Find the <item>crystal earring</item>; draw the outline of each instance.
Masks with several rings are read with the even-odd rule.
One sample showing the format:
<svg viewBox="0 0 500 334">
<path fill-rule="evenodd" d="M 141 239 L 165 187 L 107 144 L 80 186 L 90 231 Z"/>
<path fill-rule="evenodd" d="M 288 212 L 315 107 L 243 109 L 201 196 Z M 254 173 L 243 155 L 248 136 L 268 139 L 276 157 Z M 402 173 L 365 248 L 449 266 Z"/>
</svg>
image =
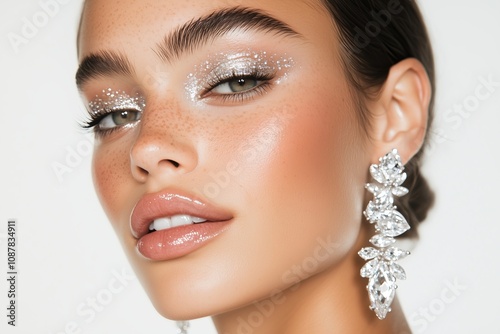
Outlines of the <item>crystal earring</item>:
<svg viewBox="0 0 500 334">
<path fill-rule="evenodd" d="M 369 203 L 364 213 L 368 221 L 375 226 L 377 234 L 370 239 L 370 243 L 376 247 L 368 247 L 361 249 L 358 253 L 361 258 L 368 261 L 360 271 L 360 276 L 369 279 L 367 288 L 371 304 L 370 309 L 374 311 L 379 319 L 384 319 L 391 310 L 390 306 L 394 298 L 397 287 L 396 279 L 406 280 L 406 274 L 404 270 L 396 261 L 405 257 L 411 253 L 391 245 L 397 240 L 393 239 L 409 230 L 410 226 L 394 204 L 394 196 L 400 197 L 408 194 L 408 189 L 400 185 L 406 180 L 407 175 L 403 172 L 404 168 L 397 150 L 393 150 L 380 159 L 378 165 L 374 164 L 370 166 L 370 174 L 379 184 L 372 183 L 366 184 L 365 188 L 375 196 Z"/>
<path fill-rule="evenodd" d="M 178 328 L 177 334 L 188 334 L 188 330 L 190 326 L 190 325 L 189 321 L 177 321 L 176 324 Z"/>
</svg>

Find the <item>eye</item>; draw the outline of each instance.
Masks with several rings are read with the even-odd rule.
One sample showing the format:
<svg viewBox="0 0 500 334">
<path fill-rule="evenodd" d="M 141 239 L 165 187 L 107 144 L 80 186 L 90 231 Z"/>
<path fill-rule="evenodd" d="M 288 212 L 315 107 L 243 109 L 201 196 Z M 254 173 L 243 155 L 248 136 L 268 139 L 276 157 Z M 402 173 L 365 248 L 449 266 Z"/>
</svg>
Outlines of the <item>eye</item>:
<svg viewBox="0 0 500 334">
<path fill-rule="evenodd" d="M 206 61 L 194 66 L 193 71 L 188 74 L 185 90 L 192 102 L 201 102 L 208 105 L 218 106 L 241 105 L 247 102 L 252 103 L 262 97 L 274 91 L 288 75 L 293 62 L 291 58 L 269 53 L 265 51 L 259 52 L 249 50 L 232 52 L 228 54 L 224 53 L 213 55 L 208 55 Z"/>
<path fill-rule="evenodd" d="M 126 125 L 134 122 L 140 119 L 141 112 L 134 110 L 119 110 L 110 113 L 106 115 L 101 119 L 97 125 L 98 130 L 107 130 Z"/>
<path fill-rule="evenodd" d="M 200 94 L 200 98 L 208 98 L 222 101 L 225 103 L 233 102 L 238 103 L 252 99 L 267 92 L 275 75 L 274 73 L 257 73 L 239 74 L 232 72 L 234 73 L 224 74 L 216 77 L 207 84 L 207 88 Z"/>
<path fill-rule="evenodd" d="M 242 93 L 253 89 L 261 85 L 265 81 L 256 79 L 255 77 L 235 77 L 220 83 L 211 90 L 213 93 L 220 94 L 229 94 Z"/>
<path fill-rule="evenodd" d="M 139 121 L 146 106 L 146 102 L 143 96 L 138 93 L 130 95 L 126 92 L 109 88 L 102 91 L 101 95 L 96 95 L 95 98 L 88 103 L 88 110 L 89 118 L 80 124 L 85 129 L 90 129 L 94 132 L 96 136 L 103 138 L 114 131 L 138 121 Z"/>
</svg>

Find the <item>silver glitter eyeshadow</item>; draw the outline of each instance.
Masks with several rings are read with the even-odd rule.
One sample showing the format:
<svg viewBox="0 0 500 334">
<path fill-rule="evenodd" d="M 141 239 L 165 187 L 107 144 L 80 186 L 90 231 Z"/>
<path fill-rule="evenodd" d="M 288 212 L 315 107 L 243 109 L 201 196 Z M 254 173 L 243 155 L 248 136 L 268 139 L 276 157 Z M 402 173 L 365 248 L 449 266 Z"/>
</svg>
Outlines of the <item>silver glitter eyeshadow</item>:
<svg viewBox="0 0 500 334">
<path fill-rule="evenodd" d="M 188 75 L 186 87 L 186 91 L 191 101 L 194 102 L 200 98 L 202 92 L 209 87 L 211 83 L 217 82 L 219 78 L 229 78 L 234 75 L 240 76 L 251 75 L 255 73 L 264 74 L 271 74 L 288 69 L 293 65 L 293 58 L 274 54 L 269 54 L 266 52 L 245 51 L 236 53 L 220 53 L 213 56 L 201 64 L 196 66 L 193 72 Z M 278 75 L 281 78 L 286 77 L 286 72 Z"/>
<path fill-rule="evenodd" d="M 116 111 L 133 109 L 134 110 L 143 111 L 146 105 L 145 100 L 142 96 L 138 93 L 133 96 L 128 95 L 125 91 L 115 91 L 109 87 L 107 90 L 103 90 L 101 95 L 97 95 L 88 105 L 89 107 L 89 111 L 93 116 L 97 115 L 101 115 L 112 112 Z"/>
</svg>

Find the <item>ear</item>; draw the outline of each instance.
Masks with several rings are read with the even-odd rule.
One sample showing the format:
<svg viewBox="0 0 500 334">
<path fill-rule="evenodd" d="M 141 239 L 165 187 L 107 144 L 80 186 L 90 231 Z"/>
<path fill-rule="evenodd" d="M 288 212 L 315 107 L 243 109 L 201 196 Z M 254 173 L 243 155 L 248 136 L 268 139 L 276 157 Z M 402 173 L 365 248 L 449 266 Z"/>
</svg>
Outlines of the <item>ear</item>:
<svg viewBox="0 0 500 334">
<path fill-rule="evenodd" d="M 398 149 L 403 163 L 407 163 L 420 149 L 423 144 L 427 127 L 428 111 L 432 92 L 431 85 L 426 70 L 418 59 L 408 58 L 392 66 L 387 78 L 376 99 L 368 101 L 368 107 L 374 116 L 370 134 L 373 146 L 371 161 L 377 163 L 379 157 L 383 156 L 394 148 Z"/>
</svg>

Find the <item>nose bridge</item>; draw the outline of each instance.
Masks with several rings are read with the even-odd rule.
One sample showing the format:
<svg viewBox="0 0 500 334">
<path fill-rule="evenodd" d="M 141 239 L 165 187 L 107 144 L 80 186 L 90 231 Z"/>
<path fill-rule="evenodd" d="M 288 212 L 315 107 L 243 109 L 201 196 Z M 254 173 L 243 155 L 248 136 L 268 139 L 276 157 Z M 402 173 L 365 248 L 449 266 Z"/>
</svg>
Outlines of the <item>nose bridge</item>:
<svg viewBox="0 0 500 334">
<path fill-rule="evenodd" d="M 148 135 L 156 133 L 159 133 L 167 137 L 169 136 L 176 137 L 183 133 L 185 133 L 188 127 L 192 126 L 192 123 L 187 113 L 182 111 L 178 103 L 171 101 L 167 101 L 163 103 L 157 103 L 149 105 L 146 109 L 141 120 L 141 129 L 140 134 L 144 135 Z"/>
<path fill-rule="evenodd" d="M 131 148 L 130 155 L 132 174 L 143 182 L 146 176 L 153 176 L 157 174 L 165 174 L 174 171 L 178 173 L 186 173 L 193 169 L 197 162 L 197 157 L 194 146 L 191 129 L 193 125 L 189 115 L 185 112 L 183 112 L 177 103 L 171 101 L 169 102 L 149 104 L 144 111 L 140 123 L 140 127 L 136 138 Z"/>
</svg>

